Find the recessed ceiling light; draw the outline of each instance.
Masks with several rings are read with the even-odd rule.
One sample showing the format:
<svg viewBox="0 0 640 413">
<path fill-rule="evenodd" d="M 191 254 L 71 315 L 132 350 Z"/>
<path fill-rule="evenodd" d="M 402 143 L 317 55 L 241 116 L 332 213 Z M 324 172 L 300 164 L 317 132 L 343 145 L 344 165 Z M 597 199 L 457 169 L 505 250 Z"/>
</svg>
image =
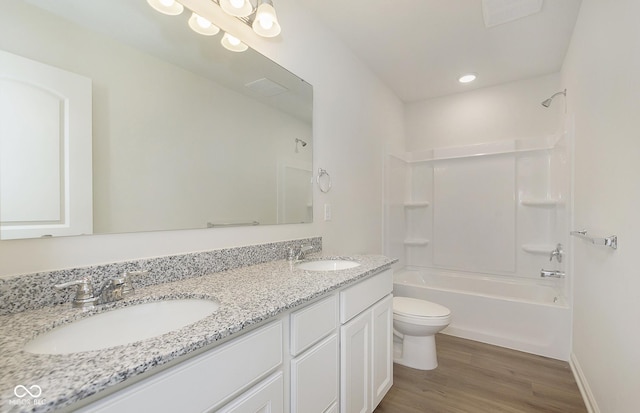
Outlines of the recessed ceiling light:
<svg viewBox="0 0 640 413">
<path fill-rule="evenodd" d="M 473 73 L 469 73 L 469 74 L 462 75 L 458 80 L 461 83 L 468 83 L 474 81 L 477 77 L 477 75 Z"/>
</svg>

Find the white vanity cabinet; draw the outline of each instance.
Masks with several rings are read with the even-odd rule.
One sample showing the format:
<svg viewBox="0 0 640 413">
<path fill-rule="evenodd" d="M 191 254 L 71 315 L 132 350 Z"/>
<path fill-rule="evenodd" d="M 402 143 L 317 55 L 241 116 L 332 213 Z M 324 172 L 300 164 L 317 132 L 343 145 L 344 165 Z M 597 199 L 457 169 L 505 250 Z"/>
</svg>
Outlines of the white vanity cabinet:
<svg viewBox="0 0 640 413">
<path fill-rule="evenodd" d="M 386 270 L 326 296 L 308 305 L 280 315 L 273 321 L 103 398 L 79 410 L 80 412 L 121 413 L 146 411 L 173 412 L 274 413 L 371 413 L 392 385 L 392 270 Z"/>
<path fill-rule="evenodd" d="M 340 409 L 341 413 L 371 413 L 382 399 L 393 383 L 392 334 L 393 311 L 392 306 L 392 270 L 387 270 L 340 292 L 340 320 L 343 325 L 340 328 L 341 352 L 341 390 Z"/>
</svg>

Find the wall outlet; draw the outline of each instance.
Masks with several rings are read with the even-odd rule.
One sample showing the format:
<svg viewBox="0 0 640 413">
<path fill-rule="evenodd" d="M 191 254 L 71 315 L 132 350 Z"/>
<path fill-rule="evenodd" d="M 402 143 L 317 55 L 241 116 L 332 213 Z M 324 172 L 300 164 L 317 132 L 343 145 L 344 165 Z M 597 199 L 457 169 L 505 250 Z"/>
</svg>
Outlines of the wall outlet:
<svg viewBox="0 0 640 413">
<path fill-rule="evenodd" d="M 324 220 L 326 221 L 330 221 L 331 219 L 332 212 L 331 211 L 331 204 L 325 203 L 324 206 Z"/>
</svg>

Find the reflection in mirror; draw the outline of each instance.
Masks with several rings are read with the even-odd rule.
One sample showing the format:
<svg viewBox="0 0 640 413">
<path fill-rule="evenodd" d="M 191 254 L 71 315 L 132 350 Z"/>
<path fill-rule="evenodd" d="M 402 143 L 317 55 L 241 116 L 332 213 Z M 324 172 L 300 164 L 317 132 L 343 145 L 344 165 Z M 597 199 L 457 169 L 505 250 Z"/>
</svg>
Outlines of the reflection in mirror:
<svg viewBox="0 0 640 413">
<path fill-rule="evenodd" d="M 119 0 L 0 0 L 0 239 L 216 227 L 220 226 L 312 222 L 312 86 L 253 50 L 235 54 L 221 47 L 219 36 L 198 36 L 186 24 L 191 12 L 169 17 L 156 12 L 145 1 Z"/>
</svg>

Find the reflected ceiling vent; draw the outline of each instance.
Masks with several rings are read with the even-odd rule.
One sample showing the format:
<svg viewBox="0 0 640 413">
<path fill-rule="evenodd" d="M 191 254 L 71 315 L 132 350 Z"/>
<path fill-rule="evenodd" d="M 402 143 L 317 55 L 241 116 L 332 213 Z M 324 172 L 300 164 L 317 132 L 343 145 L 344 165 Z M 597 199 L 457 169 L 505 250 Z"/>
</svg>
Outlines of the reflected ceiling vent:
<svg viewBox="0 0 640 413">
<path fill-rule="evenodd" d="M 485 26 L 488 28 L 503 24 L 525 17 L 535 14 L 541 11 L 543 4 L 543 0 L 482 0 Z"/>
<path fill-rule="evenodd" d="M 245 84 L 245 87 L 251 90 L 256 94 L 263 97 L 271 97 L 287 92 L 288 90 L 287 88 L 269 79 L 265 78 L 262 78 Z"/>
</svg>

